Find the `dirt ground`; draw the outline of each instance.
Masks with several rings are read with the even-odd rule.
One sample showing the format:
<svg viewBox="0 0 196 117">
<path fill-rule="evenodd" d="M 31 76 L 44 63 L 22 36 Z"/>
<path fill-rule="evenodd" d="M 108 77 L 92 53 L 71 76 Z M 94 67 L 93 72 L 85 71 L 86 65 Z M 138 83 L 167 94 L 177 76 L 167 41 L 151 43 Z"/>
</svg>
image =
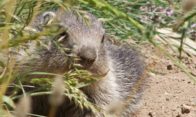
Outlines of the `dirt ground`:
<svg viewBox="0 0 196 117">
<path fill-rule="evenodd" d="M 168 59 L 163 55 L 160 54 L 161 52 L 153 47 L 148 45 L 144 45 L 146 46 L 142 47 L 147 49 L 143 49 L 146 57 L 146 62 L 148 65 L 149 70 L 147 71 L 151 71 L 147 80 L 147 86 L 145 89 L 142 101 L 141 100 L 142 104 L 141 107 L 136 117 L 196 117 L 196 84 L 194 84 L 194 81 L 190 79 L 187 75 L 178 68 Z M 195 56 L 189 57 L 185 55 L 182 60 L 184 64 L 186 64 L 189 69 L 195 74 L 196 72 L 196 58 Z"/>
</svg>

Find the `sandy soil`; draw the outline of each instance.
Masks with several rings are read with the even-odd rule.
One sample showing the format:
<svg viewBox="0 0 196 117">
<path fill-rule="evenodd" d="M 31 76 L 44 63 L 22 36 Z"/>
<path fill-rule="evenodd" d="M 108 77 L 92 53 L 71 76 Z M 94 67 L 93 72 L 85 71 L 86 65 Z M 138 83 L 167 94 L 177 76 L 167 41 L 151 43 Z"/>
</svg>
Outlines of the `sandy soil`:
<svg viewBox="0 0 196 117">
<path fill-rule="evenodd" d="M 149 49 L 145 49 L 145 55 L 147 59 L 146 61 L 149 67 L 149 71 L 151 71 L 147 80 L 147 86 L 144 92 L 143 98 L 141 102 L 142 102 L 142 105 L 136 117 L 196 117 L 196 85 L 193 80 L 192 80 L 184 73 L 179 69 L 168 59 L 163 56 L 165 55 L 161 55 L 159 51 L 158 52 L 155 48 L 148 46 L 145 47 Z M 196 73 L 196 56 L 190 57 L 185 56 L 183 59 L 183 63 L 187 65 L 191 70 L 194 73 Z M 154 55 L 151 54 L 153 53 Z"/>
<path fill-rule="evenodd" d="M 164 75 L 157 75 L 149 78 L 149 85 L 145 91 L 144 94 L 142 102 L 143 105 L 137 117 L 196 117 L 196 87 L 193 83 L 184 73 L 180 72 L 181 73 L 171 73 Z M 184 113 L 183 111 L 184 108 Z"/>
</svg>

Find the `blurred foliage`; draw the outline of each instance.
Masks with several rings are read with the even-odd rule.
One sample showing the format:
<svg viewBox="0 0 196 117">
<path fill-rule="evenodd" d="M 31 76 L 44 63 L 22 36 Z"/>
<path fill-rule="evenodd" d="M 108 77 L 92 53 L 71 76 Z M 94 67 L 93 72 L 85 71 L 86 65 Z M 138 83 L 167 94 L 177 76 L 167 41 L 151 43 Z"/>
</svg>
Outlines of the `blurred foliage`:
<svg viewBox="0 0 196 117">
<path fill-rule="evenodd" d="M 178 0 L 172 0 L 172 3 L 170 0 L 166 1 L 162 0 L 147 0 L 149 1 L 143 0 L 121 0 L 123 1 L 117 0 L 106 0 L 106 2 L 114 7 L 119 11 L 122 11 L 127 14 L 127 16 L 131 18 L 136 21 L 142 25 L 141 27 L 145 27 L 147 28 L 143 28 L 145 33 L 148 34 L 156 30 L 150 30 L 152 29 L 165 27 L 164 28 L 170 27 L 171 28 L 174 24 L 176 20 L 176 18 L 183 16 L 184 14 L 185 13 L 181 12 L 181 7 L 182 1 Z M 80 0 L 84 4 L 79 4 L 82 8 L 91 12 L 105 22 L 105 27 L 110 35 L 113 35 L 119 37 L 119 39 L 129 39 L 131 38 L 137 41 L 138 40 L 145 40 L 149 39 L 147 34 L 147 38 L 138 31 L 138 27 L 132 23 L 125 17 L 124 17 L 117 15 L 107 8 L 105 9 L 101 9 L 98 2 L 96 2 L 96 0 L 93 2 L 92 1 L 88 2 L 88 0 Z M 190 20 L 189 19 L 190 25 L 196 22 L 196 18 L 194 18 Z M 105 3 L 101 1 L 100 3 Z M 87 2 L 83 2 L 83 1 L 87 1 Z M 192 29 L 191 27 L 190 30 Z"/>
</svg>

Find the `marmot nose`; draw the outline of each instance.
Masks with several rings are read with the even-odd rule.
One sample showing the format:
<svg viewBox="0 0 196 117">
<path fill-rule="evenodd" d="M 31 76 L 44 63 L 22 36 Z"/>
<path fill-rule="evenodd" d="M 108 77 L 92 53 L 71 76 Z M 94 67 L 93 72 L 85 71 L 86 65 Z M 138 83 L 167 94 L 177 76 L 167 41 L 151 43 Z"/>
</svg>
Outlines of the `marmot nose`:
<svg viewBox="0 0 196 117">
<path fill-rule="evenodd" d="M 80 59 L 80 63 L 84 66 L 86 67 L 90 67 L 94 62 L 97 56 L 96 50 L 94 48 L 90 47 L 85 47 L 81 48 L 81 49 L 78 55 Z"/>
</svg>

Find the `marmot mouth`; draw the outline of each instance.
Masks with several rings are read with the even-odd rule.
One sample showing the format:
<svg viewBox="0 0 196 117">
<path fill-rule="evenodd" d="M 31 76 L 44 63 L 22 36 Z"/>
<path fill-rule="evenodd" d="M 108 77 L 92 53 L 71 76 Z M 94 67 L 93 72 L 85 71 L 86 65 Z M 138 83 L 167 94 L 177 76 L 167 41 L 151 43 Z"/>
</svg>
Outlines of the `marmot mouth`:
<svg viewBox="0 0 196 117">
<path fill-rule="evenodd" d="M 106 71 L 106 72 L 101 74 L 99 73 L 95 73 L 94 72 L 93 77 L 101 78 L 104 78 L 109 72 L 111 70 Z"/>
<path fill-rule="evenodd" d="M 95 60 L 86 59 L 80 58 L 79 62 L 84 68 L 89 69 L 93 64 Z"/>
</svg>

